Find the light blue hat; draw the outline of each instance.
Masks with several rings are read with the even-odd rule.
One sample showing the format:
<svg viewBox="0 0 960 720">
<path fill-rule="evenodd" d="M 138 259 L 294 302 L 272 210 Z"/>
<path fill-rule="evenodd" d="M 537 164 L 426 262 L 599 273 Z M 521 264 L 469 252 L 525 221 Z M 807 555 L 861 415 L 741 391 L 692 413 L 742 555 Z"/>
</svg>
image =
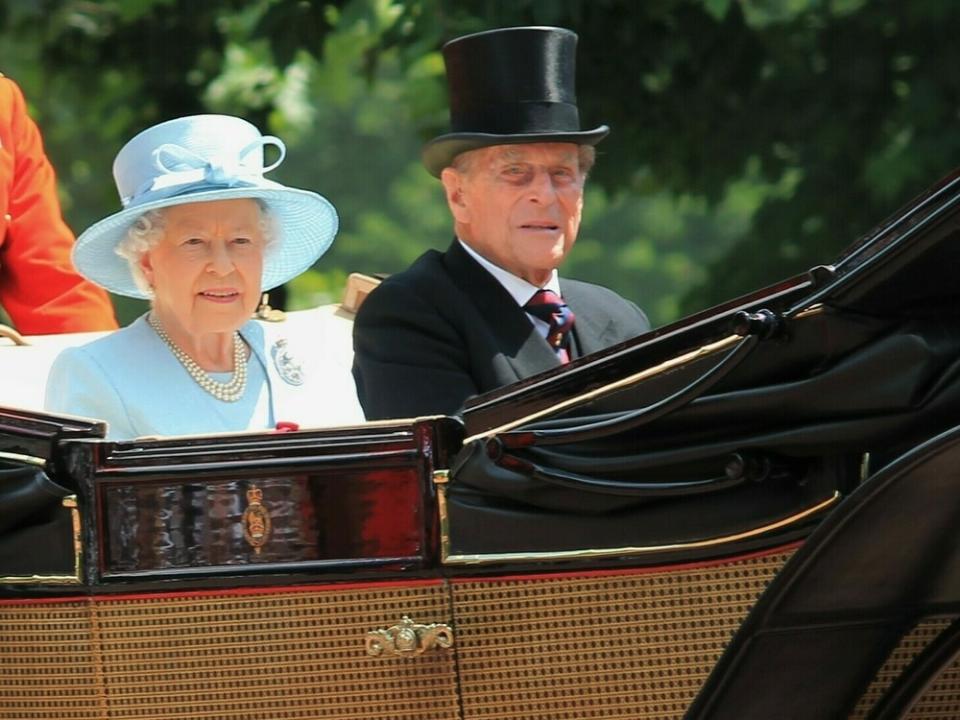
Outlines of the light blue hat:
<svg viewBox="0 0 960 720">
<path fill-rule="evenodd" d="M 262 135 L 256 127 L 241 118 L 221 115 L 197 115 L 167 121 L 140 132 L 119 151 L 112 168 L 123 209 L 93 225 L 79 236 L 73 250 L 73 263 L 85 277 L 117 294 L 140 298 L 148 297 L 136 286 L 127 260 L 114 251 L 135 220 L 148 211 L 186 203 L 243 198 L 259 199 L 268 206 L 278 234 L 264 257 L 262 289 L 266 291 L 289 280 L 306 270 L 328 249 L 338 229 L 338 215 L 329 201 L 315 192 L 287 187 L 264 178 L 263 174 L 277 167 L 285 157 L 285 145 L 276 137 Z M 279 158 L 266 168 L 263 163 L 263 149 L 267 144 L 279 148 Z"/>
</svg>

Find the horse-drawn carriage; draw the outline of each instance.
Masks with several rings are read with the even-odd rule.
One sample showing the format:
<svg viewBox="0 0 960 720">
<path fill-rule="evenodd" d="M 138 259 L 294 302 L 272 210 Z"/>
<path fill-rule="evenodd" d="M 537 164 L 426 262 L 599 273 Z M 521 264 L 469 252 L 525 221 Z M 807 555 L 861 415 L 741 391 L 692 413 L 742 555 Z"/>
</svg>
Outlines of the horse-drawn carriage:
<svg viewBox="0 0 960 720">
<path fill-rule="evenodd" d="M 100 421 L 47 415 L 32 406 L 54 346 L 79 338 L 37 339 L 32 347 L 3 347 L 0 452 L 0 716 L 6 718 L 803 718 L 956 718 L 960 713 L 960 561 L 953 534 L 960 518 L 960 331 L 956 271 L 960 257 L 960 177 L 942 182 L 828 265 L 470 402 L 461 417 L 429 417 L 319 430 L 106 441 Z M 349 320 L 343 309 L 293 314 L 293 324 L 328 323 L 349 347 Z"/>
</svg>

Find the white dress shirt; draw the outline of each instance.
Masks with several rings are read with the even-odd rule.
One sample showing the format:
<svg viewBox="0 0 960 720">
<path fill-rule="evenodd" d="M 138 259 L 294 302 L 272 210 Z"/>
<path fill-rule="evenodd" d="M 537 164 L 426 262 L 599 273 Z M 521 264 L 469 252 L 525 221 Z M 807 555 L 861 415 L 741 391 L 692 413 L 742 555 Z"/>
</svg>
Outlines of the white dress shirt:
<svg viewBox="0 0 960 720">
<path fill-rule="evenodd" d="M 519 307 L 523 308 L 536 292 L 542 289 L 550 290 L 560 296 L 559 280 L 558 271 L 554 269 L 549 280 L 541 287 L 536 286 L 489 261 L 478 253 L 462 240 L 457 238 L 464 250 L 472 257 L 498 281 L 517 303 Z M 532 323 L 545 340 L 549 331 L 549 324 L 529 313 L 525 313 Z"/>
</svg>

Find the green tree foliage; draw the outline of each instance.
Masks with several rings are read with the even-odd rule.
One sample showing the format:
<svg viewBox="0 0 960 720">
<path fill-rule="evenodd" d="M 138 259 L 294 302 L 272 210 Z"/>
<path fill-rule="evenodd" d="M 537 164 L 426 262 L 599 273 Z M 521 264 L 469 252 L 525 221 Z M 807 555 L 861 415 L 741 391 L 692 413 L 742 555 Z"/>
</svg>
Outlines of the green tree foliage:
<svg viewBox="0 0 960 720">
<path fill-rule="evenodd" d="M 563 273 L 606 284 L 640 303 L 658 324 L 832 260 L 841 249 L 957 163 L 960 79 L 950 72 L 958 53 L 952 35 L 960 8 L 938 1 L 854 0 L 563 0 L 344 0 L 324 2 L 297 0 L 44 0 L 0 0 L 0 69 L 20 81 L 42 128 L 62 183 L 67 218 L 79 230 L 118 208 L 109 168 L 120 145 L 140 129 L 168 117 L 199 112 L 238 113 L 285 140 L 290 153 L 275 179 L 320 191 L 334 202 L 341 214 L 341 232 L 333 249 L 316 268 L 290 285 L 291 303 L 298 307 L 336 298 L 349 271 L 396 272 L 428 247 L 444 247 L 450 238 L 450 224 L 439 184 L 418 165 L 419 147 L 447 127 L 441 44 L 458 34 L 510 24 L 558 24 L 579 32 L 578 93 L 583 125 L 611 125 L 590 183 L 581 238 Z M 126 319 L 140 309 L 121 306 Z"/>
</svg>

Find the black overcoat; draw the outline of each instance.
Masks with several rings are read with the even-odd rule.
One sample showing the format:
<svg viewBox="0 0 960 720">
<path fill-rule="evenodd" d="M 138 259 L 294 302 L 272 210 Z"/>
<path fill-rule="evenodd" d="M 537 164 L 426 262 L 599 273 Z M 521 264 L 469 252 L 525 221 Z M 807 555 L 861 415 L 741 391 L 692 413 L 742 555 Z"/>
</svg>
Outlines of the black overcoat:
<svg viewBox="0 0 960 720">
<path fill-rule="evenodd" d="M 457 413 L 468 397 L 516 382 L 560 364 L 556 354 L 503 286 L 455 241 L 445 253 L 428 250 L 406 270 L 389 277 L 367 297 L 356 317 L 354 327 L 354 374 L 361 403 L 369 420 Z M 631 338 L 649 329 L 649 322 L 640 308 L 608 289 L 580 281 L 560 279 L 561 294 L 576 316 L 572 344 L 573 357 L 591 353 Z"/>
</svg>

